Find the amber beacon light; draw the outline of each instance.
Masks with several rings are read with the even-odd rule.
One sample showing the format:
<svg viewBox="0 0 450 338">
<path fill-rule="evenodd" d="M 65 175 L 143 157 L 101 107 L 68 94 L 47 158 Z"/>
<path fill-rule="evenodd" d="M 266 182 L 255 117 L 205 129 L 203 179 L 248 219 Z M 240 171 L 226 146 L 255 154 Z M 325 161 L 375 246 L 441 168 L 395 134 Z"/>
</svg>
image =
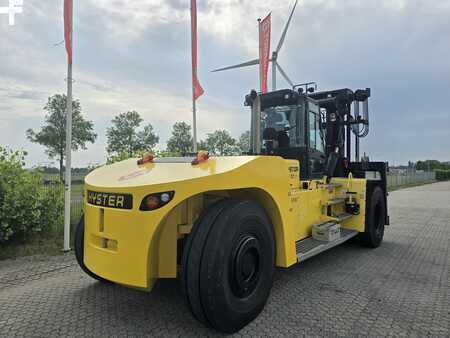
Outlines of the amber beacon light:
<svg viewBox="0 0 450 338">
<path fill-rule="evenodd" d="M 206 151 L 199 151 L 197 154 L 196 158 L 192 161 L 192 165 L 197 165 L 205 162 L 209 160 L 209 153 Z"/>
<path fill-rule="evenodd" d="M 155 157 L 154 154 L 150 153 L 147 153 L 143 154 L 141 159 L 139 160 L 138 161 L 138 165 L 143 165 L 148 163 L 152 163 Z"/>
</svg>

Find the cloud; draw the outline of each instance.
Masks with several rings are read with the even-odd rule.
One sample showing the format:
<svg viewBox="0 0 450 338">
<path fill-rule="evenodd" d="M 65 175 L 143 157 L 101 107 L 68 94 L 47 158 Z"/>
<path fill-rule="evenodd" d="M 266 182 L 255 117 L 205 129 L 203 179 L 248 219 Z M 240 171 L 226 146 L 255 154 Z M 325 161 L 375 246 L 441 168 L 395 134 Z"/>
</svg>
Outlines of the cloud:
<svg viewBox="0 0 450 338">
<path fill-rule="evenodd" d="M 13 86 L 9 88 L 4 87 L 0 87 L 0 95 L 7 98 L 22 100 L 31 100 L 33 101 L 39 99 L 44 93 L 40 91 L 37 91 L 32 89 L 17 87 L 13 87 Z"/>
</svg>

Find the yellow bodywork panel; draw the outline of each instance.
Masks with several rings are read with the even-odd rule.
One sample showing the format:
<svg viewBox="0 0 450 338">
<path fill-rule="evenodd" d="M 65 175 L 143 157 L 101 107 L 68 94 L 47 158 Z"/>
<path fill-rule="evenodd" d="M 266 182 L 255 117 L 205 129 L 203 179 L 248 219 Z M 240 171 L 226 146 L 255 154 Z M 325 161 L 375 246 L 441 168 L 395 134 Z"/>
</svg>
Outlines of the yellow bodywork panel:
<svg viewBox="0 0 450 338">
<path fill-rule="evenodd" d="M 324 180 L 308 182 L 306 190 L 299 177 L 300 170 L 298 161 L 266 156 L 214 157 L 199 165 L 193 165 L 188 161 L 177 160 L 170 163 L 151 163 L 141 166 L 137 166 L 137 160 L 129 160 L 99 168 L 86 177 L 85 194 L 89 191 L 132 195 L 132 210 L 126 210 L 89 204 L 86 198 L 85 217 L 85 239 L 84 264 L 94 273 L 108 280 L 132 287 L 150 290 L 157 278 L 175 278 L 177 274 L 177 241 L 188 234 L 205 206 L 220 198 L 229 197 L 255 200 L 263 206 L 272 222 L 276 238 L 276 266 L 289 267 L 297 262 L 295 242 L 311 235 L 312 225 L 328 219 L 326 205 L 328 200 L 354 192 L 353 196 L 361 206 L 361 213 L 342 223 L 343 227 L 364 232 L 366 180 L 335 178 L 333 182 L 342 184 L 336 189 L 324 188 Z M 141 203 L 148 194 L 175 191 L 172 201 L 160 209 L 152 211 L 139 211 Z M 333 213 L 339 213 L 338 207 L 334 207 Z"/>
</svg>

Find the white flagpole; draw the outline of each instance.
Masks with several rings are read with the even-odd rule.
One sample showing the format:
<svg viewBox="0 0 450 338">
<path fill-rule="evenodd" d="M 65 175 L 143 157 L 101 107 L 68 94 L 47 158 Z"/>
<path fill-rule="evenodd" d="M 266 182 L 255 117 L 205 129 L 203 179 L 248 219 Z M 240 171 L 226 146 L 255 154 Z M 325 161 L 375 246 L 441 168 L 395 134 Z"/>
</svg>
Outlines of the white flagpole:
<svg viewBox="0 0 450 338">
<path fill-rule="evenodd" d="M 197 109 L 196 105 L 195 88 L 195 84 L 194 82 L 196 74 L 196 69 L 194 74 L 194 67 L 192 70 L 192 96 L 193 104 L 192 102 L 193 112 L 193 153 L 197 153 L 198 149 L 197 142 Z M 191 48 L 195 47 L 194 46 L 194 35 L 196 36 L 197 32 L 193 30 L 198 28 L 196 23 L 194 28 L 193 19 L 194 21 L 193 14 L 193 4 L 191 0 Z M 197 53 L 197 45 L 195 45 L 196 51 L 195 49 L 195 53 Z M 192 57 L 193 57 L 194 50 L 193 52 L 191 49 Z M 197 8 L 194 9 L 197 10 Z"/>
<path fill-rule="evenodd" d="M 70 227 L 71 205 L 71 155 L 72 133 L 72 67 L 72 63 L 68 62 L 67 91 L 67 104 L 66 127 L 66 151 L 65 174 L 65 197 L 64 220 L 64 247 L 63 251 L 70 251 Z M 70 40 L 73 56 L 73 1 L 71 1 L 71 29 L 70 34 L 71 38 Z"/>
<path fill-rule="evenodd" d="M 198 152 L 197 139 L 197 116 L 196 105 L 196 101 L 193 97 L 193 152 L 196 153 Z M 195 89 L 192 90 L 195 91 Z"/>
</svg>

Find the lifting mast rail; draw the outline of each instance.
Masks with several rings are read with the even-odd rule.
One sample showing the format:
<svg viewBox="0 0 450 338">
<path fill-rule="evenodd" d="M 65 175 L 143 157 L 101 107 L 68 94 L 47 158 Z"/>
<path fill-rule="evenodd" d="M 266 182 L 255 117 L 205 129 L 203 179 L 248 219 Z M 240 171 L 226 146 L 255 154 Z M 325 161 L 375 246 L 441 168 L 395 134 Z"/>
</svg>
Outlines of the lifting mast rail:
<svg viewBox="0 0 450 338">
<path fill-rule="evenodd" d="M 351 151 L 351 133 L 355 134 L 355 158 L 358 163 L 359 159 L 359 139 L 367 136 L 369 132 L 369 108 L 368 101 L 371 95 L 371 89 L 366 87 L 365 91 L 361 89 L 354 92 L 349 89 L 342 89 L 330 91 L 313 93 L 308 95 L 316 101 L 321 108 L 327 109 L 327 122 L 324 126 L 328 129 L 337 127 L 340 131 L 337 136 L 327 132 L 327 155 L 335 151 L 337 146 L 342 158 L 346 158 L 349 162 L 352 160 Z M 359 115 L 361 102 L 363 106 L 363 116 Z M 339 139 L 344 131 L 346 135 L 345 139 Z M 346 144 L 346 152 L 344 157 L 344 144 Z M 351 111 L 352 103 L 354 114 L 352 115 Z"/>
</svg>

